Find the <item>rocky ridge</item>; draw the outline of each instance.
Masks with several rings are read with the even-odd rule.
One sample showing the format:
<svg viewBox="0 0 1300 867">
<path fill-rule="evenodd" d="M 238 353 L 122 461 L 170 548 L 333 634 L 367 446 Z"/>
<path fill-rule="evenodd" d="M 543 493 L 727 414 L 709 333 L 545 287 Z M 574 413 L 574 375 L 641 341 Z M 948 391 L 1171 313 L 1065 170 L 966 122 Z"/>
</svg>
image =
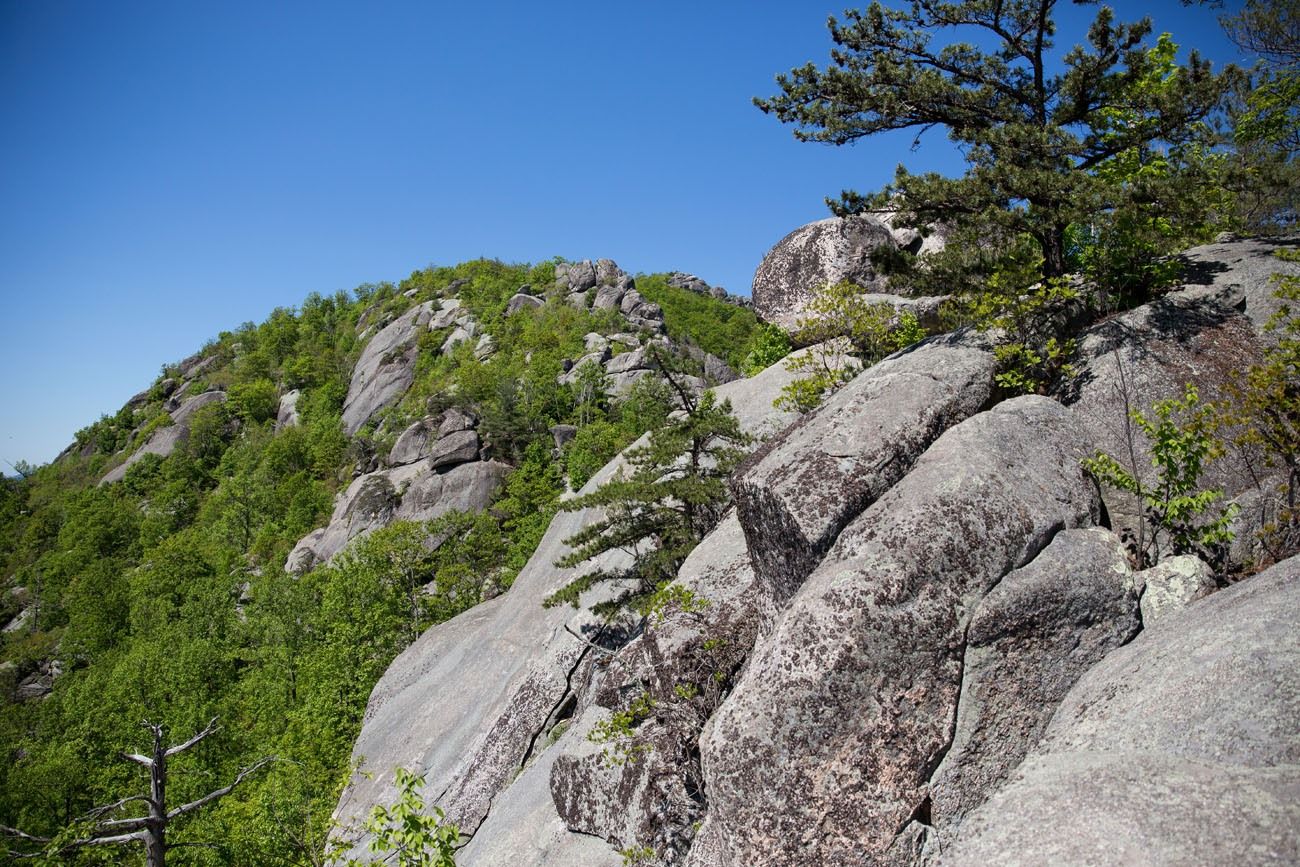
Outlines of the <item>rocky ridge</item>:
<svg viewBox="0 0 1300 867">
<path fill-rule="evenodd" d="M 1124 546 L 1125 504 L 1084 476 L 1078 460 L 1100 448 L 1119 454 L 1113 435 L 1130 409 L 1179 395 L 1189 376 L 1209 395 L 1258 354 L 1266 249 L 1218 245 L 1211 282 L 1198 283 L 1095 328 L 1083 338 L 1082 380 L 1058 396 L 995 401 L 987 348 L 969 336 L 936 337 L 882 362 L 793 426 L 770 405 L 787 373 L 782 365 L 721 387 L 747 428 L 770 436 L 734 478 L 737 507 L 686 561 L 677 582 L 709 602 L 704 612 L 673 610 L 630 635 L 585 613 L 541 608 L 540 601 L 569 576 L 551 565 L 590 514 L 562 513 L 511 591 L 427 632 L 393 664 L 375 691 L 354 753 L 374 776 L 355 776 L 335 814 L 346 825 L 392 797 L 392 767 L 419 767 L 432 800 L 469 836 L 458 864 L 616 865 L 627 851 L 653 852 L 646 862 L 663 865 L 1125 863 L 1157 851 L 1166 863 L 1290 863 L 1300 847 L 1295 721 L 1300 707 L 1300 643 L 1288 615 L 1300 586 L 1300 558 L 1220 591 L 1201 565 L 1172 558 L 1139 572 Z M 616 272 L 590 264 L 561 279 L 575 304 L 632 291 Z M 637 706 L 633 735 L 614 745 L 592 741 L 603 721 Z M 1250 487 L 1238 467 L 1218 467 L 1231 497 Z M 617 460 L 592 479 L 593 486 L 617 471 Z"/>
</svg>

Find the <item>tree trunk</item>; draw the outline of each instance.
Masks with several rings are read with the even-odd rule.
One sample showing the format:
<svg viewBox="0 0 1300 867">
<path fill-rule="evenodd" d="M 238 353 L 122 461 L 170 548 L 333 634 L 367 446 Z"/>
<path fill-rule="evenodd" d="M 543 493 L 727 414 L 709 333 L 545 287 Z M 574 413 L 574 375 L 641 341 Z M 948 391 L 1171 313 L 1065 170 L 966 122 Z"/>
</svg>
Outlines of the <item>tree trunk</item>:
<svg viewBox="0 0 1300 867">
<path fill-rule="evenodd" d="M 1057 224 L 1047 228 L 1040 239 L 1044 258 L 1042 269 L 1043 277 L 1050 278 L 1062 276 L 1067 270 L 1065 232 L 1067 227 L 1063 224 Z"/>
</svg>

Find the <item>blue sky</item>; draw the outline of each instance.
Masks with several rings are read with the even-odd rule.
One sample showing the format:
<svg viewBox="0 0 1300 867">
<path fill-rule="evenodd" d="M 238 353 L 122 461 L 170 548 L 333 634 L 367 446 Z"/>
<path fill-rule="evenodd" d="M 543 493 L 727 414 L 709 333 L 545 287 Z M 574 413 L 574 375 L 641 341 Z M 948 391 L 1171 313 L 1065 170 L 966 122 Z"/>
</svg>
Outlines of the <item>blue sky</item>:
<svg viewBox="0 0 1300 867">
<path fill-rule="evenodd" d="M 846 187 L 878 189 L 902 160 L 911 168 L 956 171 L 960 162 L 936 133 L 914 154 L 906 133 L 841 148 L 796 143 L 788 130 L 752 107 L 750 97 L 772 95 L 774 74 L 828 55 L 825 17 L 843 6 L 824 2 L 472 3 L 424 2 L 89 2 L 0 0 L 0 461 L 48 462 L 82 428 L 151 382 L 162 364 L 185 357 L 214 335 L 307 296 L 402 277 L 418 268 L 488 255 L 511 261 L 611 257 L 629 271 L 685 270 L 742 293 L 766 249 L 798 225 L 827 215 L 822 199 Z M 1209 11 L 1160 0 L 1140 7 L 1180 41 L 1218 60 L 1235 59 Z M 1078 41 L 1082 31 L 1065 23 L 1061 43 Z"/>
</svg>

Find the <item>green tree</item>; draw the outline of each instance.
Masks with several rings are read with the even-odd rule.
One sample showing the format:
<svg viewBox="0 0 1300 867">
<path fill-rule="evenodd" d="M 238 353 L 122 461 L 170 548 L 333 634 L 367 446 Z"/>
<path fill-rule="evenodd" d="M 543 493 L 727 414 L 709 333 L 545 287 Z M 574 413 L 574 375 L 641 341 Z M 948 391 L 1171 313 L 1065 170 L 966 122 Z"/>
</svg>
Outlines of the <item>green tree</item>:
<svg viewBox="0 0 1300 867">
<path fill-rule="evenodd" d="M 1221 452 L 1221 445 L 1213 434 L 1213 408 L 1200 403 L 1197 389 L 1188 383 L 1183 398 L 1160 401 L 1154 405 L 1155 419 L 1150 419 L 1136 409 L 1131 414 L 1132 419 L 1148 440 L 1156 479 L 1152 485 L 1145 484 L 1140 474 L 1109 455 L 1101 452 L 1083 461 L 1083 467 L 1100 482 L 1138 497 L 1142 511 L 1142 521 L 1151 523 L 1151 537 L 1146 539 L 1144 528 L 1139 533 L 1139 555 L 1150 560 L 1156 563 L 1166 551 L 1176 554 L 1195 553 L 1212 562 L 1222 562 L 1224 547 L 1234 536 L 1229 526 L 1236 513 L 1236 506 L 1229 506 L 1207 520 L 1201 517 L 1224 495 L 1220 490 L 1199 488 L 1204 466 Z"/>
<path fill-rule="evenodd" d="M 718 520 L 730 494 L 725 481 L 740 460 L 750 437 L 741 430 L 728 401 L 719 404 L 711 391 L 698 398 L 665 371 L 684 408 L 651 433 L 647 443 L 626 453 L 630 473 L 622 473 L 593 492 L 567 501 L 560 508 L 571 511 L 595 507 L 603 508 L 604 515 L 565 541 L 573 550 L 555 564 L 560 567 L 594 565 L 545 600 L 546 607 L 567 603 L 578 606 L 581 594 L 602 581 L 628 582 L 626 588 L 613 599 L 596 605 L 593 610 L 606 614 L 626 605 L 644 601 L 674 578 L 683 560 Z M 598 565 L 598 557 L 614 550 L 630 554 L 630 564 L 613 567 Z"/>
<path fill-rule="evenodd" d="M 986 246 L 995 237 L 1031 236 L 1042 251 L 1041 276 L 1059 276 L 1068 270 L 1067 228 L 1114 207 L 1119 191 L 1093 170 L 1120 154 L 1157 145 L 1183 147 L 1210 139 L 1204 123 L 1237 73 L 1231 68 L 1218 76 L 1195 52 L 1158 87 L 1141 87 L 1160 61 L 1143 44 L 1152 31 L 1149 20 L 1117 25 L 1110 7 L 1101 7 L 1088 31 L 1087 42 L 1064 54 L 1062 71 L 1054 71 L 1055 0 L 1029 0 L 941 2 L 913 0 L 907 9 L 890 9 L 878 2 L 828 23 L 834 45 L 829 66 L 806 65 L 776 78 L 782 93 L 755 101 L 760 109 L 795 127 L 798 140 L 846 144 L 886 131 L 944 128 L 969 163 L 962 178 L 912 173 L 899 166 L 892 186 L 872 196 L 846 191 L 831 207 L 840 214 L 899 207 L 903 222 L 919 226 L 938 222 L 979 228 Z M 1123 112 L 1127 122 L 1116 125 L 1116 112 Z"/>
</svg>

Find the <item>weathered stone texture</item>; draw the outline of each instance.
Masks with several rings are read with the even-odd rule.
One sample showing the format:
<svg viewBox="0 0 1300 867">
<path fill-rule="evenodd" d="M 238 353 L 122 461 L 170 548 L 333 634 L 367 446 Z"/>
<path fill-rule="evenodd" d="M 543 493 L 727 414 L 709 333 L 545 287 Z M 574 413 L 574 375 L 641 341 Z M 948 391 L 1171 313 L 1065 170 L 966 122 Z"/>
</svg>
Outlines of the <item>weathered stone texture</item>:
<svg viewBox="0 0 1300 867">
<path fill-rule="evenodd" d="M 703 853 L 722 853 L 717 863 L 693 849 L 686 863 L 732 865 L 906 863 L 915 844 L 899 835 L 927 798 L 929 776 L 949 744 L 960 684 L 962 643 L 966 622 L 979 599 L 1009 571 L 1031 560 L 1060 529 L 1091 524 L 1096 518 L 1095 494 L 1077 464 L 1084 447 L 1069 411 L 1044 397 L 1011 400 L 953 427 L 922 456 L 910 474 L 849 525 L 782 614 L 771 634 L 760 640 L 734 692 L 710 722 L 701 741 L 709 812 L 700 833 Z"/>
</svg>

